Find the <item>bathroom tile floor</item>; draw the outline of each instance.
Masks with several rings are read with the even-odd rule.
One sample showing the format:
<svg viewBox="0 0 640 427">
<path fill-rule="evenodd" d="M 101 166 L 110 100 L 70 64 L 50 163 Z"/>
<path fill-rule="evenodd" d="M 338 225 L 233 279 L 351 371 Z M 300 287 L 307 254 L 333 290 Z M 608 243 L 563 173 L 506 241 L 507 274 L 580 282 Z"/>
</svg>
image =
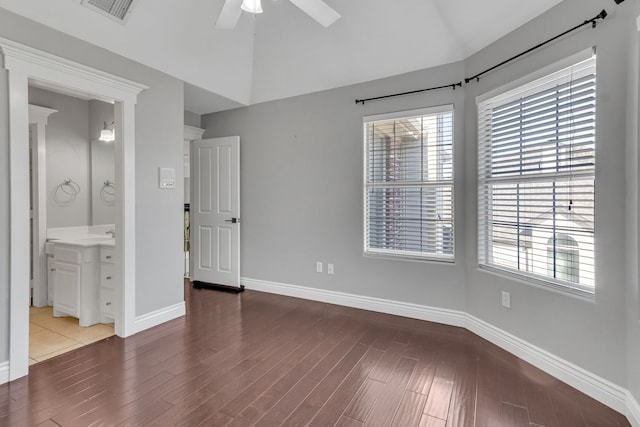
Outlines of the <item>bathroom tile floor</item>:
<svg viewBox="0 0 640 427">
<path fill-rule="evenodd" d="M 114 324 L 100 324 L 89 327 L 80 327 L 77 318 L 66 317 L 54 318 L 52 312 L 52 307 L 46 307 L 40 308 L 30 307 L 29 340 L 29 361 L 31 365 L 114 335 Z"/>
</svg>

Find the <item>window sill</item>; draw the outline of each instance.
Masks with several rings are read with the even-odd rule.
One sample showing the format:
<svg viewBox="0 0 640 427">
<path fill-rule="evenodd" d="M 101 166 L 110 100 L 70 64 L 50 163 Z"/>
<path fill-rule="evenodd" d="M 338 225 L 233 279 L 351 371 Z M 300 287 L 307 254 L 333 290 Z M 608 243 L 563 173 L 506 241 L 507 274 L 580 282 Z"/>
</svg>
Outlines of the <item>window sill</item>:
<svg viewBox="0 0 640 427">
<path fill-rule="evenodd" d="M 531 276 L 516 273 L 508 270 L 493 266 L 483 265 L 479 265 L 478 270 L 483 272 L 517 281 L 521 283 L 575 298 L 591 303 L 595 303 L 595 290 L 592 291 L 584 289 L 575 288 L 558 283 L 541 279 Z"/>
<path fill-rule="evenodd" d="M 372 258 L 394 260 L 402 261 L 419 262 L 424 262 L 431 263 L 455 265 L 455 256 L 440 256 L 434 255 L 424 256 L 420 256 L 408 254 L 393 254 L 384 252 L 366 251 L 362 254 L 367 258 Z"/>
</svg>

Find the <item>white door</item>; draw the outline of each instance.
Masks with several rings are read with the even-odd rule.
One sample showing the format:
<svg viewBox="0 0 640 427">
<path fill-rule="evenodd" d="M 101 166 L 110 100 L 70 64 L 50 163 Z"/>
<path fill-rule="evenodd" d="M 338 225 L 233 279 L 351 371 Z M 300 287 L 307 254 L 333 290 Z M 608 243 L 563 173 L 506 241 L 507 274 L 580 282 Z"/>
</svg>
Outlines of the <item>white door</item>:
<svg viewBox="0 0 640 427">
<path fill-rule="evenodd" d="M 190 209 L 191 217 L 191 246 L 193 265 L 191 277 L 194 282 L 202 282 L 206 284 L 240 287 L 240 227 L 239 162 L 239 137 L 226 137 L 196 141 L 192 143 L 191 158 L 191 170 L 192 196 Z"/>
</svg>

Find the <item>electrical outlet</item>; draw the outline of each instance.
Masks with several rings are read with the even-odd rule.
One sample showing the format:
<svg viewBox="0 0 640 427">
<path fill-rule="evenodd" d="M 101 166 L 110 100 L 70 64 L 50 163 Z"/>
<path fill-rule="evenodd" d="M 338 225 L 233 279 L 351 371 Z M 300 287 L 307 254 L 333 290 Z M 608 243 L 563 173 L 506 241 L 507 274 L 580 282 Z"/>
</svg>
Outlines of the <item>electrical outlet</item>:
<svg viewBox="0 0 640 427">
<path fill-rule="evenodd" d="M 322 273 L 323 271 L 323 263 L 321 262 L 316 262 L 316 272 L 318 273 Z"/>
<path fill-rule="evenodd" d="M 329 275 L 333 275 L 334 273 L 334 264 L 327 264 L 327 272 Z"/>
<path fill-rule="evenodd" d="M 511 302 L 510 293 L 503 291 L 502 292 L 502 306 L 505 308 L 510 309 L 511 307 Z"/>
</svg>

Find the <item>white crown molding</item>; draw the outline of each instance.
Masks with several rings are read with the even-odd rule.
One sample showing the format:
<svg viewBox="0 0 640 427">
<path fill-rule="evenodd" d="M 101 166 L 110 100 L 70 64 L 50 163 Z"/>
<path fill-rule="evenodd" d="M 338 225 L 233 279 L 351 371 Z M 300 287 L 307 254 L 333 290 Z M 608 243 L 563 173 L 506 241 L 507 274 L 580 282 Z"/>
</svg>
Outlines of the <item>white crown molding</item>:
<svg viewBox="0 0 640 427">
<path fill-rule="evenodd" d="M 48 53 L 4 38 L 0 38 L 0 49 L 6 58 L 12 58 L 65 73 L 97 83 L 99 83 L 130 94 L 137 95 L 144 90 L 149 89 L 148 86 L 110 74 L 82 64 L 53 55 Z M 9 64 L 5 64 L 5 67 L 9 68 Z"/>
<path fill-rule="evenodd" d="M 133 334 L 141 332 L 145 330 L 169 321 L 186 315 L 186 306 L 184 301 L 176 304 L 136 317 L 134 327 Z"/>
<path fill-rule="evenodd" d="M 191 141 L 201 139 L 205 129 L 203 129 L 187 125 L 184 125 L 184 140 L 187 141 Z"/>
<path fill-rule="evenodd" d="M 48 121 L 48 117 L 52 114 L 58 112 L 58 110 L 48 108 L 40 106 L 29 104 L 29 117 L 30 123 L 41 123 L 46 125 Z"/>
<path fill-rule="evenodd" d="M 463 311 L 451 310 L 332 291 L 247 278 L 242 278 L 241 282 L 247 290 L 254 290 L 323 302 L 440 323 L 452 326 L 463 327 L 553 376 L 628 417 L 633 426 L 640 427 L 640 406 L 631 393 L 627 390 L 566 360 L 559 357 Z"/>
</svg>

